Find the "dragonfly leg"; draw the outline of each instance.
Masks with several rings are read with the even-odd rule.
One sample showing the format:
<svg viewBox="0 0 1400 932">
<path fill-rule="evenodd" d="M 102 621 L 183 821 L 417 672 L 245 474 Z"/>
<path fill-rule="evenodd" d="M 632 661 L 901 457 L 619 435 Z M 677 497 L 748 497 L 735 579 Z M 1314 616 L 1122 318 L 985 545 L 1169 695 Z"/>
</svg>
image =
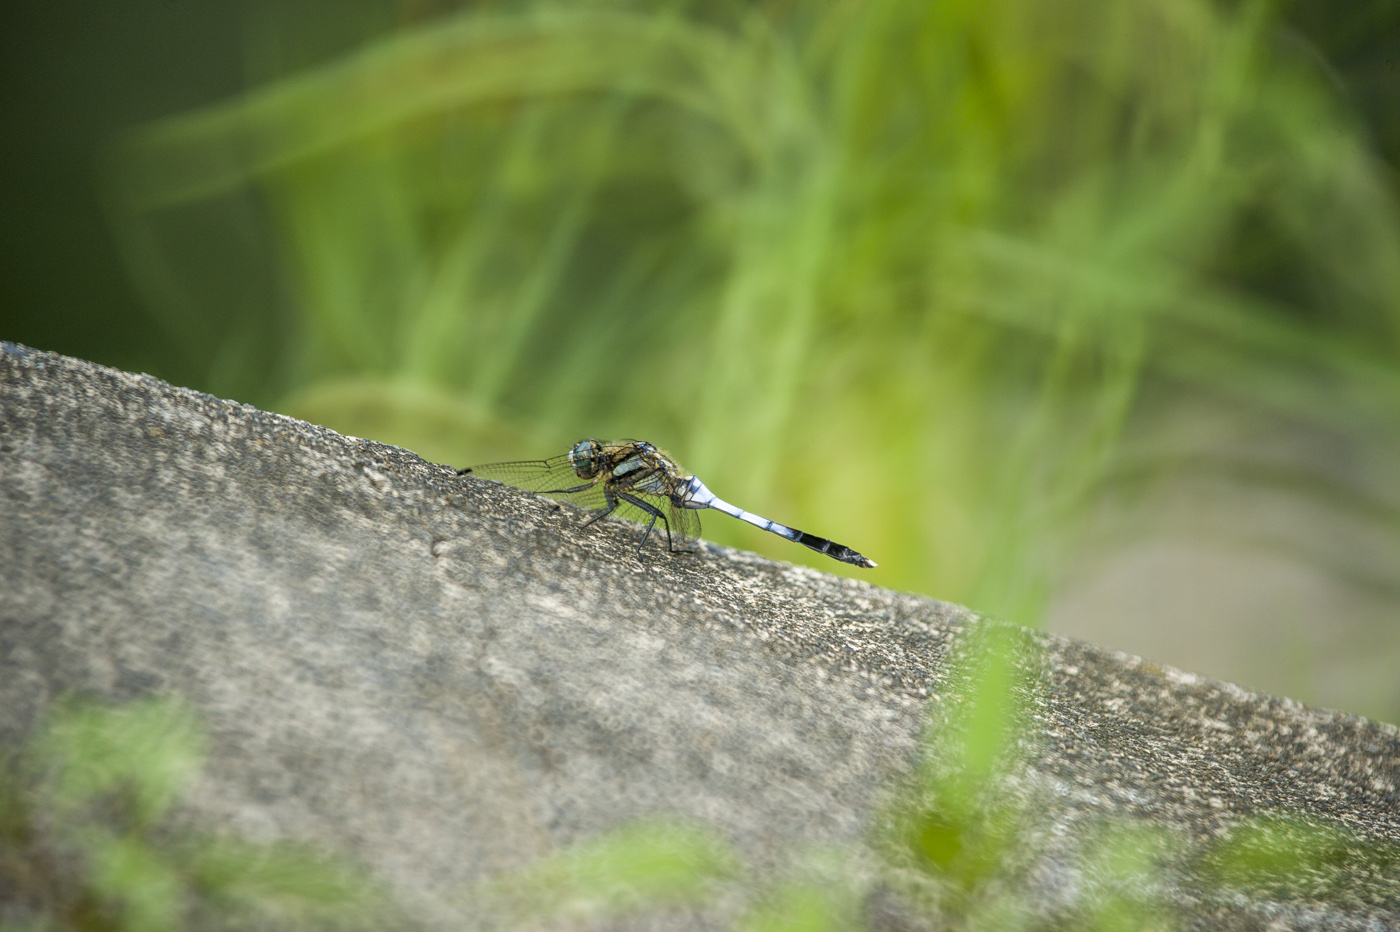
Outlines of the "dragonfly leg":
<svg viewBox="0 0 1400 932">
<path fill-rule="evenodd" d="M 611 488 L 605 485 L 604 492 L 607 507 L 584 523 L 581 527 L 585 528 L 611 514 L 620 506 L 616 496 Z"/>
<path fill-rule="evenodd" d="M 618 492 L 618 497 L 643 511 L 652 515 L 652 519 L 638 548 L 639 556 L 654 527 L 659 518 L 665 527 L 668 539 L 668 551 L 672 549 L 669 522 L 661 511 L 653 505 L 647 502 L 623 492 Z"/>
<path fill-rule="evenodd" d="M 542 490 L 537 494 L 542 494 L 546 495 L 553 494 L 566 494 L 575 493 L 587 490 L 596 484 L 598 480 L 594 480 L 571 488 L 564 489 L 546 490 Z"/>
</svg>

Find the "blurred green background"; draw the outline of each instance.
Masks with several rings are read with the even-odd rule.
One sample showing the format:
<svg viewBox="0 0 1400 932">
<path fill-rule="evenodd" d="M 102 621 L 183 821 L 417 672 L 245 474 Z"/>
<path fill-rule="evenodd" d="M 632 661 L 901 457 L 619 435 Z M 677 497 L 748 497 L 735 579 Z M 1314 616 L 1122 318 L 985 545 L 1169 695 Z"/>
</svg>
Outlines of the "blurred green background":
<svg viewBox="0 0 1400 932">
<path fill-rule="evenodd" d="M 0 337 L 131 369 L 397 445 L 452 465 L 555 455 L 583 436 L 651 439 L 731 502 L 857 548 L 881 564 L 861 572 L 716 514 L 704 521 L 708 539 L 939 598 L 1316 704 L 1400 721 L 1400 1 L 1137 0 L 452 4 L 431 0 L 137 1 L 82 10 L 18 0 L 0 14 L 6 144 Z"/>
</svg>

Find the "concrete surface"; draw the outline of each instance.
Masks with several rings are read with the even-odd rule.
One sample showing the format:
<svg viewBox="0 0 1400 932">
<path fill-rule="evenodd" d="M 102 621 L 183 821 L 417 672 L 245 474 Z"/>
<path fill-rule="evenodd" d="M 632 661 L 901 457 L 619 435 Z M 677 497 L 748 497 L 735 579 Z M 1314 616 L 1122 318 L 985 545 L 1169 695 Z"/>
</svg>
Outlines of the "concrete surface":
<svg viewBox="0 0 1400 932">
<path fill-rule="evenodd" d="M 112 701 L 165 692 L 192 703 L 210 730 L 213 753 L 183 818 L 257 839 L 299 838 L 347 854 L 387 880 L 425 928 L 479 928 L 463 890 L 640 817 L 666 815 L 709 829 L 734 849 L 758 886 L 816 848 L 835 846 L 869 865 L 876 820 L 914 773 L 925 728 L 952 720 L 962 691 L 947 675 L 951 651 L 981 623 L 959 607 L 712 547 L 690 557 L 635 551 L 636 529 L 605 521 L 584 530 L 577 510 L 456 474 L 413 453 L 93 364 L 4 343 L 0 372 L 0 744 L 19 742 L 53 698 L 74 691 Z M 1022 632 L 1023 759 L 996 787 L 1024 813 L 1015 896 L 1038 923 L 1067 923 L 1094 880 L 1090 841 L 1105 825 L 1149 827 L 1174 841 L 1148 885 L 1172 921 L 1196 928 L 1395 928 L 1400 916 L 1400 737 L 1395 728 L 1246 691 L 1061 638 Z M 1335 829 L 1351 840 L 1319 864 L 1317 884 L 1201 886 L 1191 864 L 1203 847 L 1257 818 L 1289 818 Z M 629 928 L 724 928 L 752 886 L 703 909 L 629 921 Z M 877 928 L 925 928 L 875 879 L 865 917 Z"/>
</svg>

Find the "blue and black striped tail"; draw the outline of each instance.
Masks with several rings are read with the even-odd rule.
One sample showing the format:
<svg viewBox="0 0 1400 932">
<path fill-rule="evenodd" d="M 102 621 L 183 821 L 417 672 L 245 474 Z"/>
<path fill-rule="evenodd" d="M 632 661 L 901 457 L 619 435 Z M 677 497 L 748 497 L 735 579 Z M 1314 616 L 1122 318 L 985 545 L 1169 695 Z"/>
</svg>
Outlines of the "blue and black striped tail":
<svg viewBox="0 0 1400 932">
<path fill-rule="evenodd" d="M 797 536 L 791 539 L 823 554 L 846 563 L 867 568 L 872 568 L 877 566 L 876 562 L 870 560 L 861 554 L 841 544 L 800 531 L 793 530 Z"/>
</svg>

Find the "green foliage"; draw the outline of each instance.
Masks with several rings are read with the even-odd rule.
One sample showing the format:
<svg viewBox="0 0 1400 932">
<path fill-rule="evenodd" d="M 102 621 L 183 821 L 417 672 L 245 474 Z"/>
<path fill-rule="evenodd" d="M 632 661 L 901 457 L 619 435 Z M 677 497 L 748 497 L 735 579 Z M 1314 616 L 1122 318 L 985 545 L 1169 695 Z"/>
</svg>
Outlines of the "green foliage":
<svg viewBox="0 0 1400 932">
<path fill-rule="evenodd" d="M 736 932 L 839 932 L 852 928 L 855 912 L 847 883 L 821 885 L 811 882 L 794 882 L 766 892 L 737 925 Z"/>
<path fill-rule="evenodd" d="M 853 928 L 861 890 L 847 852 L 795 852 L 791 877 L 757 880 L 727 845 L 709 833 L 672 821 L 644 820 L 622 826 L 521 869 L 495 876 L 474 887 L 462 898 L 475 920 L 495 929 L 592 927 L 635 914 L 652 916 L 681 915 L 749 902 L 732 927 L 738 932 L 830 932 Z"/>
<path fill-rule="evenodd" d="M 1016 930 L 1071 928 L 1090 930 L 1167 930 L 1181 927 L 1181 918 L 1165 906 L 1163 877 L 1228 903 L 1244 896 L 1284 903 L 1357 902 L 1358 884 L 1390 904 L 1400 888 L 1400 848 L 1359 838 L 1339 825 L 1292 816 L 1265 814 L 1241 822 L 1217 841 L 1200 845 L 1164 828 L 1108 818 L 1082 832 L 1074 847 L 1074 895 L 1056 906 L 1060 915 L 1047 919 L 1045 891 L 1033 893 L 1026 873 L 1054 843 L 1015 783 L 1035 742 L 1023 716 L 1035 699 L 1033 667 L 1021 632 L 1006 625 L 985 624 L 973 630 L 953 663 L 926 742 L 925 763 L 911 789 L 891 802 L 883 835 L 875 840 L 885 866 L 881 878 L 917 914 L 937 917 L 941 928 Z"/>
<path fill-rule="evenodd" d="M 926 735 L 923 765 L 909 791 L 896 799 L 887 818 L 887 836 L 877 840 L 892 871 L 889 881 L 921 912 L 933 913 L 960 928 L 979 928 L 990 922 L 1014 929 L 1018 921 L 1005 911 L 1018 911 L 1019 895 L 1006 889 L 1006 874 L 1016 859 L 1022 813 L 1005 798 L 999 786 L 1004 776 L 1018 767 L 1023 703 L 1028 699 L 1022 668 L 1025 632 L 1010 625 L 986 624 L 972 628 L 941 689 L 946 695 Z"/>
<path fill-rule="evenodd" d="M 208 387 L 460 464 L 557 453 L 582 435 L 642 436 L 669 448 L 723 497 L 870 552 L 880 582 L 928 591 L 1014 621 L 1035 623 L 1106 488 L 1131 489 L 1162 473 L 1210 474 L 1242 489 L 1268 488 L 1367 520 L 1386 542 L 1400 539 L 1391 488 L 1238 460 L 1228 452 L 1164 450 L 1149 442 L 1165 421 L 1199 406 L 1329 439 L 1365 473 L 1394 477 L 1400 394 L 1400 232 L 1393 181 L 1323 63 L 1290 49 L 1280 5 L 1260 0 L 995 0 L 879 0 L 862 3 L 493 3 L 382 35 L 328 65 L 288 75 L 268 48 L 258 91 L 136 132 L 112 159 L 112 191 L 136 273 L 189 357 L 213 359 Z M 944 912 L 993 928 L 1008 900 L 992 894 L 998 868 L 1018 854 L 1024 816 L 993 791 L 1014 756 L 1026 692 L 1009 647 L 992 645 L 970 662 L 963 711 L 934 739 L 943 768 L 928 773 L 886 843 L 890 862 L 928 879 Z M 645 835 L 568 855 L 540 874 L 599 910 L 669 895 L 720 870 L 648 878 L 619 851 L 650 851 Z M 1133 881 L 1178 848 L 1120 826 L 1095 843 L 1096 880 L 1079 928 L 1145 928 L 1159 918 L 1132 895 Z M 224 243 L 229 228 L 254 239 L 286 291 L 260 296 L 226 287 L 236 274 L 189 275 L 191 226 Z M 1247 831 L 1203 861 L 1226 884 L 1276 850 Z M 286 307 L 286 353 L 272 360 L 246 358 L 262 305 Z M 735 523 L 706 522 L 707 536 L 796 560 L 807 556 Z M 1381 3 L 1326 8 L 1380 36 L 1396 24 Z M 1334 561 L 1310 539 L 1300 557 L 1345 576 L 1369 572 L 1355 552 Z M 774 924 L 810 914 L 802 893 L 775 895 Z M 1397 592 L 1394 568 L 1371 577 Z"/>
<path fill-rule="evenodd" d="M 51 797 L 63 816 L 71 816 L 75 810 L 109 794 L 120 794 L 123 814 L 136 829 L 147 830 L 164 817 L 200 769 L 206 751 L 202 733 L 192 713 L 180 704 L 167 701 L 150 701 L 114 710 L 70 700 L 54 708 L 48 727 L 36 741 L 32 752 L 52 769 Z"/>
<path fill-rule="evenodd" d="M 311 71 L 277 58 L 281 42 L 251 51 L 265 81 L 247 96 L 139 130 L 111 157 L 109 187 L 133 268 L 189 359 L 210 359 L 208 388 L 459 464 L 552 455 L 583 436 L 642 436 L 667 448 L 725 498 L 873 554 L 878 582 L 927 592 L 1032 626 L 1095 532 L 1116 546 L 1124 529 L 1095 525 L 1096 506 L 1167 475 L 1267 490 L 1332 512 L 1392 545 L 1400 539 L 1394 483 L 1400 403 L 1400 226 L 1393 183 L 1325 68 L 1291 44 L 1277 5 L 1263 0 L 1036 0 L 706 4 L 635 2 L 471 6 L 456 15 L 406 25 Z M 1309 532 L 1221 530 L 1235 546 L 1275 548 L 1395 600 L 1397 574 Z M 1231 445 L 1239 423 L 1336 446 L 1351 465 L 1331 473 L 1289 460 L 1261 465 Z M 708 520 L 706 536 L 789 559 L 822 561 L 733 521 Z M 1162 425 L 1199 422 L 1187 449 L 1162 449 Z M 277 306 L 282 353 L 257 355 Z M 1375 9 L 1356 20 L 1375 32 L 1400 25 Z M 1133 537 L 1172 529 L 1132 526 Z M 267 294 L 245 283 L 279 281 Z"/>
<path fill-rule="evenodd" d="M 885 836 L 876 840 L 890 869 L 887 881 L 919 911 L 936 915 L 955 928 L 1024 928 L 1022 894 L 1006 882 L 1026 851 L 1022 828 L 1023 814 L 1001 787 L 1006 775 L 1015 771 L 1025 750 L 1017 745 L 1024 733 L 1023 708 L 1029 698 L 1025 673 L 1025 632 L 1012 626 L 986 622 L 971 629 L 940 690 L 945 694 L 926 736 L 923 764 L 908 792 L 896 797 L 885 820 Z"/>
<path fill-rule="evenodd" d="M 1304 894 L 1320 898 L 1344 897 L 1363 876 L 1372 886 L 1400 891 L 1400 848 L 1362 841 L 1340 827 L 1316 820 L 1285 815 L 1266 815 L 1237 826 L 1202 855 L 1197 869 L 1205 882 L 1219 887 L 1278 897 Z"/>
<path fill-rule="evenodd" d="M 583 920 L 621 914 L 643 908 L 681 907 L 706 900 L 720 884 L 738 872 L 738 860 L 721 842 L 691 827 L 665 822 L 638 822 L 604 834 L 521 870 L 496 877 L 479 885 L 466 896 L 466 903 L 478 920 L 489 919 L 499 927 L 515 928 L 533 921 Z"/>
<path fill-rule="evenodd" d="M 24 748 L 7 756 L 0 778 L 0 882 L 14 908 L 23 907 L 31 917 L 25 929 L 92 932 L 148 932 L 192 928 L 351 928 L 370 925 L 383 905 L 382 896 L 362 873 L 308 849 L 287 845 L 257 845 L 231 838 L 206 837 L 173 828 L 169 816 L 203 766 L 206 740 L 195 716 L 181 703 L 157 697 L 110 708 L 70 699 L 56 704 L 43 727 Z"/>
</svg>

